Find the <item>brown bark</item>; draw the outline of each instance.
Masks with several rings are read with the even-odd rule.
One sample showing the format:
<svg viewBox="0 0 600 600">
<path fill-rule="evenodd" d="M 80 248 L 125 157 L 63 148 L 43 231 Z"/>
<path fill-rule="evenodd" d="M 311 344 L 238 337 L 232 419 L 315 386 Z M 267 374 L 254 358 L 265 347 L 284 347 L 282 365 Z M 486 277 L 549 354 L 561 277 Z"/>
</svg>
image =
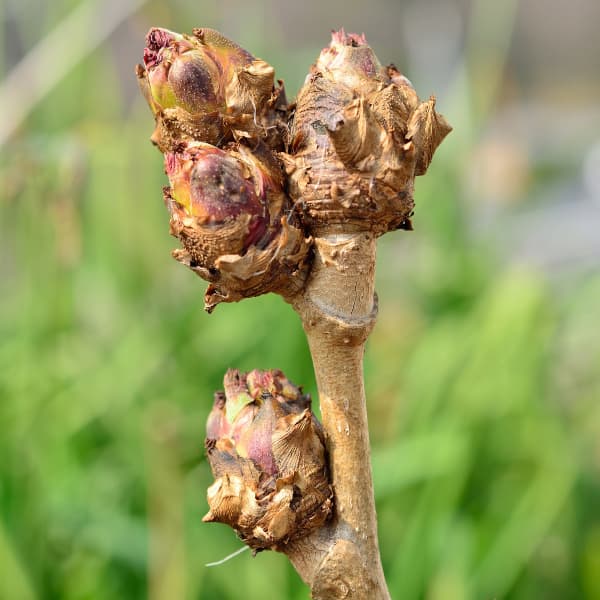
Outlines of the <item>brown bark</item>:
<svg viewBox="0 0 600 600">
<path fill-rule="evenodd" d="M 313 599 L 332 600 L 343 598 L 371 598 L 376 600 L 389 598 L 379 554 L 376 517 L 370 460 L 370 449 L 363 372 L 364 344 L 375 322 L 377 307 L 374 293 L 375 237 L 372 233 L 333 234 L 323 234 L 315 240 L 315 253 L 312 271 L 303 294 L 291 300 L 302 321 L 308 339 L 317 381 L 335 498 L 335 516 L 327 526 L 285 550 L 300 575 L 311 588 Z"/>
</svg>

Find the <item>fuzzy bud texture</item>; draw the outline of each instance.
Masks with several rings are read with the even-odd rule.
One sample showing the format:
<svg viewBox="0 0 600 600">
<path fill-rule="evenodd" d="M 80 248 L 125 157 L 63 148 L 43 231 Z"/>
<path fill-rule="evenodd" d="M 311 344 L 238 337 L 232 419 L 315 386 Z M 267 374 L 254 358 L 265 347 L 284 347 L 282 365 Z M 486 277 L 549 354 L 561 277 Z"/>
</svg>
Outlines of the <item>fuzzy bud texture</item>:
<svg viewBox="0 0 600 600">
<path fill-rule="evenodd" d="M 225 392 L 216 392 L 213 409 L 208 417 L 206 446 L 209 460 L 216 481 L 208 490 L 209 512 L 203 520 L 223 522 L 233 527 L 243 541 L 256 551 L 267 549 L 281 550 L 289 542 L 303 537 L 326 521 L 332 510 L 332 491 L 328 481 L 323 434 L 320 425 L 310 410 L 310 398 L 288 380 L 281 371 L 252 371 L 246 374 L 230 369 L 224 379 Z"/>
</svg>

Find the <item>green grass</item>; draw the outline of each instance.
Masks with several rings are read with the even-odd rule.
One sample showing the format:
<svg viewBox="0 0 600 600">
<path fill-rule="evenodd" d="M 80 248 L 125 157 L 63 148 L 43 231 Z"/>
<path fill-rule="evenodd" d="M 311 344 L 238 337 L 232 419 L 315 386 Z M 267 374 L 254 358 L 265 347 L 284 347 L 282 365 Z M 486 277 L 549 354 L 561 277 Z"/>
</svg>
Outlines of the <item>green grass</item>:
<svg viewBox="0 0 600 600">
<path fill-rule="evenodd" d="M 219 307 L 211 317 L 202 312 L 203 283 L 168 257 L 176 242 L 170 238 L 160 191 L 164 181 L 159 153 L 147 142 L 152 120 L 141 98 L 130 107 L 120 93 L 115 56 L 104 46 L 83 62 L 42 102 L 0 158 L 0 280 L 0 600 L 145 598 L 166 599 L 308 598 L 308 593 L 283 555 L 246 553 L 217 568 L 204 567 L 241 546 L 227 527 L 201 523 L 211 476 L 203 455 L 204 422 L 226 368 L 279 368 L 317 397 L 310 359 L 299 320 L 281 299 L 271 296 Z M 600 598 L 600 338 L 598 334 L 599 274 L 547 279 L 543 273 L 499 264 L 492 249 L 469 235 L 459 189 L 465 157 L 475 143 L 456 131 L 417 188 L 416 233 L 391 235 L 381 241 L 378 280 L 381 315 L 367 348 L 366 370 L 383 562 L 393 596 L 404 600 L 557 599 Z"/>
</svg>

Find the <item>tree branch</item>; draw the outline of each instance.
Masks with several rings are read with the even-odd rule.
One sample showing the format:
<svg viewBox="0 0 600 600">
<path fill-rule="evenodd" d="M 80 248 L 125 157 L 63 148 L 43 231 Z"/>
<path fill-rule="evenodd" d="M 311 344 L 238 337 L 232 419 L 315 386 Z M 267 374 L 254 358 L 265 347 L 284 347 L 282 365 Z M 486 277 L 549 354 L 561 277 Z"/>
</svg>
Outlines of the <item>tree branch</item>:
<svg viewBox="0 0 600 600">
<path fill-rule="evenodd" d="M 196 29 L 190 37 L 154 27 L 148 34 L 143 65 L 137 68 L 138 81 L 157 122 L 151 139 L 164 154 L 170 185 L 163 193 L 171 218 L 171 231 L 184 245 L 173 256 L 210 283 L 205 298 L 205 309 L 272 291 L 281 294 L 298 312 L 307 335 L 319 391 L 323 430 L 310 411 L 310 400 L 279 371 L 226 374 L 224 394 L 217 394 L 207 427 L 207 451 L 216 480 L 208 492 L 210 511 L 204 520 L 227 522 L 254 551 L 272 549 L 286 553 L 316 599 L 389 599 L 379 554 L 363 371 L 364 344 L 375 322 L 378 304 L 374 293 L 376 237 L 394 229 L 412 229 L 414 176 L 425 174 L 436 148 L 451 128 L 435 110 L 435 98 L 420 102 L 411 84 L 393 65 L 382 67 L 363 35 L 336 32 L 311 69 L 295 105 L 288 105 L 281 84 L 275 85 L 273 68 L 211 29 Z"/>
<path fill-rule="evenodd" d="M 293 301 L 294 307 L 301 317 L 308 339 L 317 381 L 323 426 L 325 430 L 331 476 L 335 497 L 335 517 L 326 529 L 318 531 L 285 551 L 302 577 L 311 587 L 314 599 L 333 600 L 341 598 L 372 598 L 376 600 L 389 598 L 380 560 L 370 458 L 370 449 L 363 372 L 364 344 L 375 322 L 377 307 L 374 295 L 375 238 L 371 233 L 335 234 L 316 237 L 313 267 L 303 295 Z"/>
</svg>

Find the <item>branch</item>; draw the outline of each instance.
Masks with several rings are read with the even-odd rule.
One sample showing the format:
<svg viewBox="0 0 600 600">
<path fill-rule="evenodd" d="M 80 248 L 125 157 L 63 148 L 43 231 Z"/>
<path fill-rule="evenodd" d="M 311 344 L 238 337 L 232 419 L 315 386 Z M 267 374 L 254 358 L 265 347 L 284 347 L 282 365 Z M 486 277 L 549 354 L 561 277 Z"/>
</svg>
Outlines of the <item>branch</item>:
<svg viewBox="0 0 600 600">
<path fill-rule="evenodd" d="M 314 598 L 330 599 L 347 598 L 389 599 L 379 555 L 376 518 L 370 460 L 370 449 L 363 376 L 364 343 L 375 322 L 377 308 L 374 295 L 375 237 L 368 233 L 322 235 L 315 240 L 315 255 L 312 270 L 303 295 L 295 301 L 295 308 L 300 315 L 307 335 L 316 375 L 335 498 L 336 516 L 325 530 L 318 531 L 286 552 L 303 579 L 310 585 Z"/>
<path fill-rule="evenodd" d="M 280 294 L 299 313 L 309 342 L 319 391 L 323 431 L 310 411 L 310 401 L 279 372 L 227 373 L 224 395 L 217 395 L 207 428 L 207 450 L 216 481 L 209 490 L 210 513 L 204 519 L 227 522 L 254 551 L 273 549 L 286 553 L 317 600 L 351 598 L 389 599 L 379 555 L 363 372 L 364 344 L 376 320 L 377 305 L 374 290 L 376 237 L 394 229 L 412 229 L 414 176 L 425 174 L 436 148 L 451 128 L 435 110 L 435 98 L 420 102 L 410 82 L 392 65 L 383 68 L 363 36 L 334 32 L 330 45 L 321 52 L 293 106 L 287 104 L 281 82 L 275 85 L 273 68 L 211 29 L 197 29 L 191 37 L 155 28 L 148 33 L 143 65 L 137 68 L 138 81 L 157 122 L 151 139 L 164 154 L 170 185 L 163 194 L 171 217 L 171 231 L 183 245 L 173 256 L 209 282 L 204 308 L 272 291 Z"/>
</svg>

